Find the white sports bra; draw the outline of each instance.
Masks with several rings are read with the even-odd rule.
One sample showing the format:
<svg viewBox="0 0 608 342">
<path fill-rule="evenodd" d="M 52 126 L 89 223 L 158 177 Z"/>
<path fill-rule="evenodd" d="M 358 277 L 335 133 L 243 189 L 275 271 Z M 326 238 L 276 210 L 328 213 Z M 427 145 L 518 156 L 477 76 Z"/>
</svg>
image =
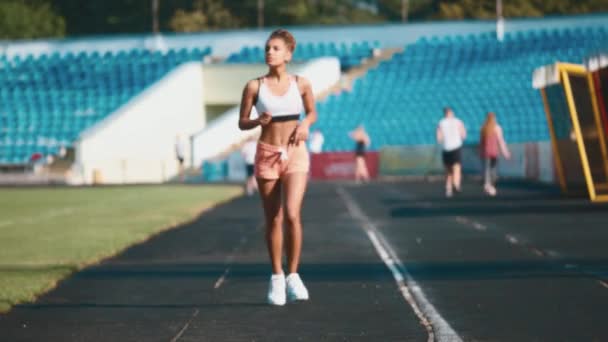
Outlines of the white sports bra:
<svg viewBox="0 0 608 342">
<path fill-rule="evenodd" d="M 303 102 L 297 83 L 297 76 L 291 77 L 289 88 L 285 94 L 280 96 L 274 95 L 266 85 L 262 78 L 259 79 L 259 87 L 255 105 L 256 111 L 260 114 L 264 112 L 269 112 L 272 116 L 272 122 L 298 120 L 303 110 Z"/>
</svg>

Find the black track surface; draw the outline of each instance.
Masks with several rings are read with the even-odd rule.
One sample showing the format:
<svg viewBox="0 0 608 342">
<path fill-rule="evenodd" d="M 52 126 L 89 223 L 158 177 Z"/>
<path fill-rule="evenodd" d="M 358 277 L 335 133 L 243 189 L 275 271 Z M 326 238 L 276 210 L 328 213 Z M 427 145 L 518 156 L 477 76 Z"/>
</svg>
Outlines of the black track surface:
<svg viewBox="0 0 608 342">
<path fill-rule="evenodd" d="M 399 291 L 391 273 L 382 261 L 356 218 L 352 217 L 336 189 L 344 189 L 383 235 L 436 310 L 463 341 L 608 341 L 608 204 L 590 204 L 587 200 L 561 197 L 555 188 L 526 183 L 503 183 L 496 198 L 485 197 L 478 184 L 466 183 L 463 193 L 451 199 L 444 199 L 440 183 L 380 182 L 359 186 L 343 183 L 312 183 L 306 196 L 303 217 L 305 236 L 301 274 L 311 294 L 311 301 L 272 308 L 264 303 L 269 270 L 263 234 L 261 208 L 258 198 L 240 198 L 206 213 L 192 223 L 160 235 L 96 266 L 75 274 L 36 302 L 20 305 L 0 318 L 0 340 L 5 341 L 362 341 L 425 341 L 428 333 Z M 436 336 L 441 340 L 450 340 L 454 336 Z"/>
</svg>

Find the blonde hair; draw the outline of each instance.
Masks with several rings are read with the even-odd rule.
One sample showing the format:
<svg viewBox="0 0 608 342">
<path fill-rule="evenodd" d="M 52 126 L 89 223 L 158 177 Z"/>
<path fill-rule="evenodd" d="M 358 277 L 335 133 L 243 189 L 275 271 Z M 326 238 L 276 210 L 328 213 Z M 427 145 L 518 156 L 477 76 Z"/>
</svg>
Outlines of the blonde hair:
<svg viewBox="0 0 608 342">
<path fill-rule="evenodd" d="M 481 137 L 482 141 L 494 130 L 497 124 L 496 120 L 496 116 L 494 112 L 489 112 L 483 125 L 481 131 Z"/>
<path fill-rule="evenodd" d="M 278 38 L 283 40 L 289 50 L 289 51 L 293 53 L 296 47 L 296 41 L 294 37 L 288 30 L 282 29 L 277 29 L 271 33 L 268 39 L 269 42 L 272 39 Z"/>
</svg>

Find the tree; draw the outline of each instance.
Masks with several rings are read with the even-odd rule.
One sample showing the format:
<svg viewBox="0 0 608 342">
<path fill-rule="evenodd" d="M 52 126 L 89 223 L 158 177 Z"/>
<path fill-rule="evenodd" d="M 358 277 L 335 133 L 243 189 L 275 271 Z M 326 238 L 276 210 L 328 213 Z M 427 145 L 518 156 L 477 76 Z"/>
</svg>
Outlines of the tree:
<svg viewBox="0 0 608 342">
<path fill-rule="evenodd" d="M 65 22 L 64 18 L 54 12 L 49 3 L 43 2 L 29 2 L 18 0 L 3 0 L 0 4 L 0 39 L 31 39 L 53 37 L 63 37 L 65 34 Z"/>
<path fill-rule="evenodd" d="M 505 0 L 503 3 L 505 17 L 541 17 L 547 15 L 562 15 L 590 13 L 604 11 L 608 11 L 608 0 Z M 486 19 L 495 18 L 495 7 L 496 0 L 441 0 L 435 17 L 441 19 L 463 19 L 467 18 L 482 19 Z"/>
<path fill-rule="evenodd" d="M 102 1 L 98 0 L 92 1 L 58 0 L 52 0 L 55 6 L 58 10 L 66 19 L 66 27 L 68 35 L 104 35 L 122 33 L 145 33 L 151 31 L 152 6 L 149 0 L 138 0 Z M 165 5 L 168 1 L 164 0 L 160 6 L 159 11 L 159 21 L 163 30 L 162 23 L 167 18 L 164 11 L 169 9 Z"/>
<path fill-rule="evenodd" d="M 151 18 L 158 18 L 158 30 L 185 32 L 232 28 L 252 28 L 258 26 L 258 0 L 113 0 L 109 1 L 57 0 L 0 0 L 0 39 L 33 38 L 87 35 L 107 35 L 121 33 L 147 33 L 155 31 Z M 401 22 L 403 0 L 263 0 L 264 25 L 270 27 L 296 25 L 341 25 L 382 22 Z M 416 21 L 444 19 L 494 19 L 496 15 L 495 0 L 408 0 L 408 21 Z M 503 0 L 505 18 L 590 13 L 608 10 L 608 0 Z M 154 4 L 158 4 L 158 14 L 154 12 Z"/>
<path fill-rule="evenodd" d="M 195 0 L 191 10 L 187 11 L 183 9 L 177 9 L 174 15 L 169 22 L 169 26 L 173 31 L 180 32 L 193 32 L 217 29 L 235 28 L 239 26 L 239 21 L 228 9 L 223 6 L 223 1 L 219 0 Z"/>
</svg>

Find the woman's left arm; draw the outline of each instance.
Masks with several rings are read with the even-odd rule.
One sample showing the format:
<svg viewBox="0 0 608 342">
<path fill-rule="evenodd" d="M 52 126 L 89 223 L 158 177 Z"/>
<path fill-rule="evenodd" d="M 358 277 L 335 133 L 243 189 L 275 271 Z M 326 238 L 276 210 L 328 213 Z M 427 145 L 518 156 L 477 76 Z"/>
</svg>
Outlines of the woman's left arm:
<svg viewBox="0 0 608 342">
<path fill-rule="evenodd" d="M 506 159 L 510 159 L 511 156 L 508 148 L 505 141 L 502 128 L 498 125 L 496 127 L 496 133 L 499 145 L 501 152 Z"/>
<path fill-rule="evenodd" d="M 300 141 L 304 141 L 308 138 L 310 126 L 316 122 L 317 118 L 317 114 L 316 110 L 315 105 L 314 95 L 312 91 L 312 87 L 309 80 L 303 77 L 298 77 L 298 87 L 301 94 L 306 116 L 300 123 L 296 129 L 295 133 L 295 137 L 296 143 Z"/>
</svg>

